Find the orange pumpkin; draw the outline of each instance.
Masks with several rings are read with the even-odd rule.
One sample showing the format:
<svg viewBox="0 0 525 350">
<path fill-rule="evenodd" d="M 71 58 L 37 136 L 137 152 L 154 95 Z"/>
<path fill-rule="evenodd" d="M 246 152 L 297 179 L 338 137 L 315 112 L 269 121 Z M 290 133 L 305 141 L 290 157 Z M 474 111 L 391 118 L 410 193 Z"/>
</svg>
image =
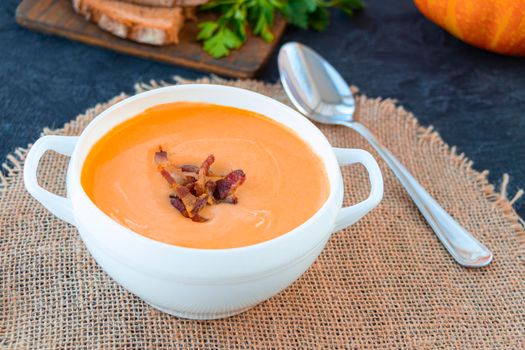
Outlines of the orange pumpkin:
<svg viewBox="0 0 525 350">
<path fill-rule="evenodd" d="M 525 0 L 414 0 L 415 4 L 426 17 L 458 38 L 472 45 L 495 52 L 508 55 L 525 56 Z"/>
</svg>

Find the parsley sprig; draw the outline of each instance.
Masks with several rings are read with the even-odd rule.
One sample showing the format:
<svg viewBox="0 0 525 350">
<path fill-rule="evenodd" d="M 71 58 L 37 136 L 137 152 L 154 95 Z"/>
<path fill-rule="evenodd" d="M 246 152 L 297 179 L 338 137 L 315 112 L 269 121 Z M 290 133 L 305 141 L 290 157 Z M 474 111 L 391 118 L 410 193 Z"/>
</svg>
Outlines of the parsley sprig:
<svg viewBox="0 0 525 350">
<path fill-rule="evenodd" d="M 199 23 L 200 31 L 196 39 L 203 41 L 204 50 L 215 58 L 225 57 L 233 50 L 240 48 L 246 40 L 248 26 L 253 34 L 260 37 L 270 43 L 274 38 L 271 30 L 277 13 L 281 13 L 288 23 L 304 29 L 312 28 L 319 31 L 323 30 L 328 26 L 330 16 L 328 8 L 337 8 L 350 15 L 364 6 L 362 0 L 213 0 L 199 7 L 200 11 L 212 11 L 218 13 L 219 17 L 214 21 L 206 21 Z"/>
</svg>

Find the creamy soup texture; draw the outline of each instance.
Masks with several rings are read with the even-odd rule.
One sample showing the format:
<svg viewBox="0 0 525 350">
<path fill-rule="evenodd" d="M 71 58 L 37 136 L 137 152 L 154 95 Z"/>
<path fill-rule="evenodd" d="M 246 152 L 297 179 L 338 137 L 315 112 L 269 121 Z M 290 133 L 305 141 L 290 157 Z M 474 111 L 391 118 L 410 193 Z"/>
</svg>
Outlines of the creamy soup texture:
<svg viewBox="0 0 525 350">
<path fill-rule="evenodd" d="M 84 189 L 93 202 L 104 212 L 119 223 L 144 236 L 166 243 L 186 247 L 209 249 L 242 247 L 265 241 L 286 233 L 306 221 L 322 206 L 329 194 L 328 180 L 321 160 L 295 133 L 268 118 L 253 112 L 235 108 L 201 103 L 179 102 L 153 107 L 119 125 L 104 136 L 95 144 L 85 161 L 81 180 Z M 225 174 L 234 169 L 242 169 L 246 175 L 246 181 L 237 191 L 238 203 L 234 205 L 225 203 L 205 207 L 201 213 L 210 220 L 203 223 L 194 222 L 184 217 L 170 204 L 169 197 L 172 191 L 158 171 L 153 157 L 160 146 L 169 152 L 171 162 L 178 164 L 199 164 L 211 153 L 216 160 L 211 169 L 216 173 Z"/>
</svg>

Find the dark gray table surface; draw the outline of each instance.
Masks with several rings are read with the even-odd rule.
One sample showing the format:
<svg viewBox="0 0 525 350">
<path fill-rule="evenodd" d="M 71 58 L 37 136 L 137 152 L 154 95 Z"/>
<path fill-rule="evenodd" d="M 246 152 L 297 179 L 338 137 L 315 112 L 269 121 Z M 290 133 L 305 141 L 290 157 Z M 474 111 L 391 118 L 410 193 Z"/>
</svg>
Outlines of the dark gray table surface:
<svg viewBox="0 0 525 350">
<path fill-rule="evenodd" d="M 282 42 L 299 41 L 314 48 L 331 61 L 349 82 L 357 86 L 367 95 L 396 98 L 407 110 L 413 111 L 423 125 L 433 124 L 448 144 L 455 145 L 473 160 L 478 170 L 489 169 L 491 182 L 498 184 L 504 172 L 511 174 L 510 194 L 525 186 L 525 59 L 500 56 L 471 47 L 452 37 L 420 15 L 410 0 L 366 0 L 366 10 L 350 19 L 339 13 L 333 14 L 331 27 L 323 33 L 288 28 Z M 204 73 L 127 56 L 59 38 L 35 33 L 16 26 L 14 19 L 17 0 L 1 0 L 0 5 L 0 77 L 0 163 L 15 147 L 27 145 L 38 137 L 43 127 L 57 127 L 98 102 L 104 101 L 122 91 L 132 92 L 133 83 L 153 79 L 167 79 L 175 75 L 191 78 L 201 77 Z M 272 82 L 278 79 L 275 54 L 259 78 Z M 519 213 L 525 217 L 525 204 L 518 204 Z"/>
</svg>

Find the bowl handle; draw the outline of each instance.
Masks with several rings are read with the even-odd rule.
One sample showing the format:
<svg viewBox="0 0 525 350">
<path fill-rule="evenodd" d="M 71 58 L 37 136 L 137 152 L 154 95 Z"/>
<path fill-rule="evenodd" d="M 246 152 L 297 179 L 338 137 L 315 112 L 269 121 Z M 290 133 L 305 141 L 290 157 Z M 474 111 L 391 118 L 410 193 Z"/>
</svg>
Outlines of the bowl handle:
<svg viewBox="0 0 525 350">
<path fill-rule="evenodd" d="M 73 153 L 78 137 L 60 136 L 44 136 L 37 140 L 31 148 L 25 161 L 24 170 L 24 183 L 28 192 L 53 214 L 63 220 L 75 226 L 73 211 L 71 203 L 69 199 L 65 197 L 59 196 L 48 191 L 43 188 L 38 184 L 37 175 L 37 170 L 39 162 L 44 153 L 49 150 L 53 150 L 64 155 L 69 156 Z"/>
<path fill-rule="evenodd" d="M 368 171 L 371 187 L 370 195 L 367 199 L 357 204 L 347 207 L 342 208 L 336 217 L 335 221 L 334 232 L 341 230 L 351 225 L 356 222 L 379 204 L 383 196 L 383 178 L 379 167 L 376 161 L 371 154 L 364 150 L 358 149 L 332 148 L 337 158 L 339 165 L 343 166 L 358 163 L 362 164 Z"/>
</svg>

